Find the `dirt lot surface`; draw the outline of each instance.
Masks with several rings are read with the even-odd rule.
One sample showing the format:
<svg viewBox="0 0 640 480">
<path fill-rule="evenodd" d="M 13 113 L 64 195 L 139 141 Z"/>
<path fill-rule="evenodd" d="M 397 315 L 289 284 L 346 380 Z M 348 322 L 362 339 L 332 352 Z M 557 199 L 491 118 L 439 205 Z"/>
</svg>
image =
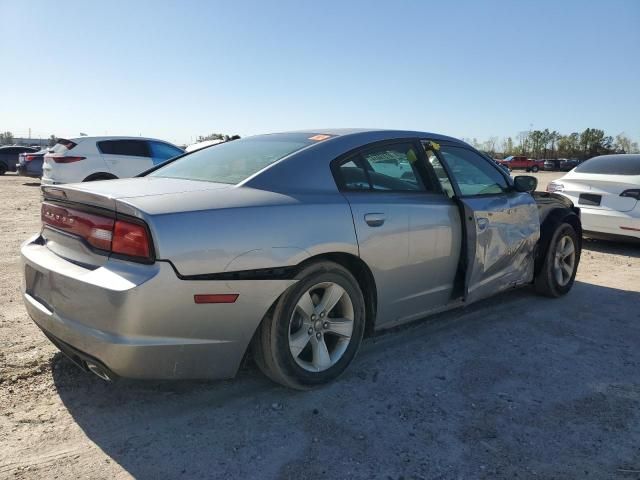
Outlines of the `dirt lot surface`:
<svg viewBox="0 0 640 480">
<path fill-rule="evenodd" d="M 504 294 L 461 311 L 437 316 L 365 341 L 361 353 L 342 378 L 321 390 L 304 393 L 290 391 L 268 382 L 251 364 L 243 369 L 235 380 L 222 382 L 136 383 L 107 383 L 77 368 L 54 349 L 27 316 L 20 298 L 19 244 L 39 229 L 39 189 L 22 178 L 10 174 L 0 178 L 0 246 L 0 478 L 385 478 L 640 478 L 640 248 L 601 242 L 586 242 L 574 290 L 562 300 L 543 299 L 527 289 Z M 540 173 L 540 188 L 558 174 Z"/>
</svg>

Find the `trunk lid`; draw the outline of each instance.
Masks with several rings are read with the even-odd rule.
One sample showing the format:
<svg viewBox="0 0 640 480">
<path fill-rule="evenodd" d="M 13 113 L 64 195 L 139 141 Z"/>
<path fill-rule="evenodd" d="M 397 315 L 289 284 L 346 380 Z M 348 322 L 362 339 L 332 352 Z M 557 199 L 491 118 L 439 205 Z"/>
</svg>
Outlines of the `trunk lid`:
<svg viewBox="0 0 640 480">
<path fill-rule="evenodd" d="M 45 197 L 97 207 L 128 214 L 140 215 L 135 213 L 137 203 L 150 204 L 154 202 L 135 202 L 135 200 L 144 197 L 169 197 L 175 200 L 180 199 L 186 200 L 190 197 L 202 197 L 204 192 L 210 198 L 212 192 L 229 189 L 232 185 L 200 181 L 185 180 L 156 177 L 143 177 L 117 180 L 108 180 L 70 184 L 46 186 L 42 187 Z M 179 204 L 172 203 L 174 208 L 180 208 Z M 167 208 L 166 202 L 159 200 Z"/>
<path fill-rule="evenodd" d="M 43 186 L 45 201 L 75 209 L 88 211 L 95 214 L 120 218 L 124 216 L 133 217 L 143 221 L 148 227 L 156 250 L 156 258 L 162 259 L 161 242 L 158 236 L 158 227 L 165 222 L 181 222 L 182 215 L 192 218 L 202 211 L 245 207 L 255 205 L 263 206 L 287 203 L 298 203 L 299 199 L 273 192 L 228 184 L 158 177 L 141 177 L 131 179 L 109 180 L 72 184 Z M 48 248 L 60 256 L 74 262 L 89 266 L 97 267 L 104 264 L 108 258 L 103 252 L 97 252 L 81 239 L 52 228 L 45 228 L 42 235 Z"/>
<path fill-rule="evenodd" d="M 635 198 L 619 196 L 623 191 L 627 190 L 640 188 L 640 180 L 636 182 L 628 176 L 607 176 L 595 174 L 575 174 L 568 175 L 557 181 L 564 185 L 563 194 L 569 196 L 577 206 L 601 210 L 608 210 L 622 212 L 627 212 L 633 210 L 636 206 L 638 202 Z"/>
</svg>

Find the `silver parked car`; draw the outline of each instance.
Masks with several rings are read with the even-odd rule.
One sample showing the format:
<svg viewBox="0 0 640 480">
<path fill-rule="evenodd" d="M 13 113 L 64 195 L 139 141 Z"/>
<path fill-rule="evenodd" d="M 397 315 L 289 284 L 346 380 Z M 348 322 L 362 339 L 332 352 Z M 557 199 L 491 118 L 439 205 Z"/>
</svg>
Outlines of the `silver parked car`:
<svg viewBox="0 0 640 480">
<path fill-rule="evenodd" d="M 264 373 L 283 385 L 304 389 L 328 382 L 344 371 L 358 351 L 363 335 L 477 301 L 505 290 L 534 283 L 536 291 L 555 298 L 570 291 L 582 249 L 579 211 L 567 198 L 551 193 L 535 192 L 536 178 L 526 176 L 510 178 L 507 172 L 466 144 L 450 137 L 421 132 L 370 130 L 331 130 L 254 136 L 189 153 L 149 171 L 139 178 L 43 187 L 42 231 L 22 246 L 25 280 L 24 300 L 28 312 L 45 334 L 76 363 L 104 378 L 226 378 L 234 376 L 248 350 Z"/>
</svg>

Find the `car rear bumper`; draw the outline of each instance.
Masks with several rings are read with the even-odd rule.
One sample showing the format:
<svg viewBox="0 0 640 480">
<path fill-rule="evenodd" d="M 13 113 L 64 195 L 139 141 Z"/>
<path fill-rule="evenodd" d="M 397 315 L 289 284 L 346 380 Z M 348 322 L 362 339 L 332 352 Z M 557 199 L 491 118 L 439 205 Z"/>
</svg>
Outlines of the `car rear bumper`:
<svg viewBox="0 0 640 480">
<path fill-rule="evenodd" d="M 621 212 L 610 210 L 587 208 L 583 205 L 580 205 L 582 226 L 584 231 L 612 235 L 636 238 L 640 238 L 640 216 L 637 212 L 637 208 L 629 212 Z"/>
<path fill-rule="evenodd" d="M 111 377 L 160 379 L 227 378 L 235 375 L 255 330 L 271 305 L 294 280 L 243 281 L 180 281 L 169 262 L 157 262 L 150 266 L 110 259 L 102 267 L 91 269 L 74 264 L 51 252 L 36 236 L 23 245 L 21 251 L 24 270 L 23 295 L 26 308 L 32 319 L 62 351 L 84 368 L 94 365 Z M 195 294 L 223 294 L 238 293 L 237 302 L 225 304 L 195 304 Z"/>
</svg>

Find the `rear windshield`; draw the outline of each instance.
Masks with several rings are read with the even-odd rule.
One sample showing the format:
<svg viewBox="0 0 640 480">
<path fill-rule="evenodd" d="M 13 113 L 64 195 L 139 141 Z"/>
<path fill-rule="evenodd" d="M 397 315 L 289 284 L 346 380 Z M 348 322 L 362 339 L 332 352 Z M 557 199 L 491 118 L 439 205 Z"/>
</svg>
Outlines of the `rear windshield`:
<svg viewBox="0 0 640 480">
<path fill-rule="evenodd" d="M 55 145 L 49 149 L 49 152 L 57 154 L 63 154 L 72 149 L 78 144 L 70 140 L 64 139 L 58 139 Z"/>
<path fill-rule="evenodd" d="M 609 156 L 601 156 L 590 159 L 577 166 L 574 170 L 575 172 L 599 174 L 622 175 L 640 175 L 640 155 L 613 155 Z"/>
<path fill-rule="evenodd" d="M 231 141 L 219 144 L 193 152 L 149 174 L 151 176 L 198 180 L 231 184 L 237 184 L 269 165 L 283 158 L 288 155 L 328 137 L 306 133 L 288 133 L 257 136 Z"/>
</svg>

